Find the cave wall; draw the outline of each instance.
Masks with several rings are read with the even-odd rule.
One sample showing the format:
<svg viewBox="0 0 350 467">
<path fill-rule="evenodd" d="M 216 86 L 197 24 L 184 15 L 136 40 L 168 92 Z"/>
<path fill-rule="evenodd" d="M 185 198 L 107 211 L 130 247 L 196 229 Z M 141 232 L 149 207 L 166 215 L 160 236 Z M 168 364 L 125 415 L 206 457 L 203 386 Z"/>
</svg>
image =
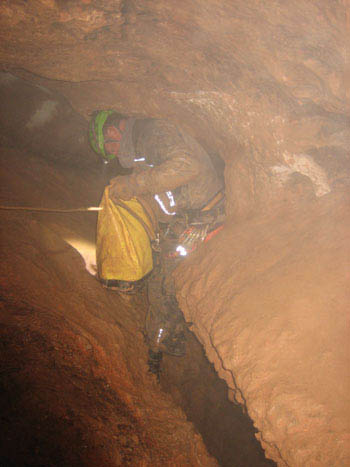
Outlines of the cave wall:
<svg viewBox="0 0 350 467">
<path fill-rule="evenodd" d="M 349 19 L 348 1 L 311 0 L 295 0 L 287 3 L 280 0 L 272 0 L 266 4 L 257 0 L 241 1 L 180 1 L 175 4 L 167 2 L 105 0 L 101 2 L 87 0 L 76 2 L 58 1 L 6 2 L 1 5 L 0 60 L 6 70 L 22 69 L 53 81 L 45 84 L 60 90 L 84 116 L 96 108 L 113 107 L 130 114 L 169 118 L 183 125 L 197 137 L 209 151 L 220 153 L 227 163 L 227 190 L 229 213 L 242 217 L 255 210 L 264 208 L 280 196 L 279 188 L 289 174 L 298 171 L 314 178 L 319 193 L 329 190 L 328 184 L 344 176 L 345 165 L 348 174 L 348 135 L 349 93 L 345 38 Z M 312 156 L 311 162 L 305 162 L 303 155 Z M 322 170 L 327 170 L 328 186 Z M 311 165 L 314 160 L 322 169 Z"/>
<path fill-rule="evenodd" d="M 197 138 L 209 152 L 220 154 L 226 164 L 225 172 L 228 220 L 224 231 L 185 265 L 177 277 L 178 296 L 187 319 L 195 322 L 194 328 L 219 372 L 227 381 L 237 399 L 245 400 L 267 454 L 281 465 L 345 465 L 349 440 L 349 374 L 348 326 L 346 312 L 349 305 L 346 283 L 349 260 L 348 190 L 350 161 L 349 148 L 349 77 L 347 33 L 349 29 L 349 2 L 345 0 L 237 1 L 197 0 L 173 2 L 92 0 L 70 1 L 48 0 L 25 2 L 19 0 L 0 4 L 0 61 L 3 70 L 60 93 L 83 118 L 97 108 L 111 107 L 131 115 L 168 118 L 180 124 Z"/>
<path fill-rule="evenodd" d="M 148 372 L 147 349 L 143 334 L 146 296 L 123 298 L 102 288 L 94 276 L 87 271 L 84 257 L 94 245 L 96 213 L 90 212 L 63 213 L 2 210 L 0 236 L 1 265 L 0 296 L 0 405 L 1 419 L 0 464 L 4 466 L 37 465 L 54 466 L 156 466 L 173 465 L 216 466 L 218 462 L 208 454 L 201 438 L 182 412 L 160 388 L 154 376 Z M 98 171 L 73 169 L 22 151 L 1 146 L 1 174 L 0 205 L 31 206 L 58 209 L 95 205 L 103 188 Z"/>
<path fill-rule="evenodd" d="M 98 158 L 90 146 L 86 126 L 86 119 L 75 111 L 66 99 L 58 93 L 38 84 L 20 78 L 10 73 L 0 71 L 0 98 L 2 105 L 2 111 L 0 115 L 1 140 L 2 144 L 19 149 L 25 153 L 40 155 L 59 164 L 72 165 L 78 165 L 82 167 L 93 166 L 97 164 Z"/>
<path fill-rule="evenodd" d="M 245 404 L 259 432 L 258 436 L 267 455 L 283 466 L 346 466 L 349 462 L 350 357 L 349 330 L 349 245 L 350 238 L 349 193 L 340 193 L 274 217 L 260 216 L 238 225 L 227 225 L 205 250 L 194 255 L 177 272 L 178 299 L 187 321 L 195 323 L 192 328 L 204 346 L 219 375 L 227 381 L 233 399 Z"/>
</svg>

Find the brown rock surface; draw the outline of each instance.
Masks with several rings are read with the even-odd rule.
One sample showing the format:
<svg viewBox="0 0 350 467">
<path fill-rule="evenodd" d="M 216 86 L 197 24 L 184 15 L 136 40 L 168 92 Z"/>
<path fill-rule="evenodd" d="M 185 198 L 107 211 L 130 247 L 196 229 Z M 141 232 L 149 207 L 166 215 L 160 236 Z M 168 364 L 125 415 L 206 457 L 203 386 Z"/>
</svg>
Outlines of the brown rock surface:
<svg viewBox="0 0 350 467">
<path fill-rule="evenodd" d="M 180 305 L 188 321 L 194 322 L 195 332 L 204 346 L 209 359 L 215 363 L 216 370 L 227 382 L 238 400 L 245 403 L 259 433 L 259 437 L 267 455 L 277 461 L 279 465 L 316 466 L 344 466 L 349 464 L 350 392 L 349 288 L 350 238 L 349 196 L 341 193 L 328 196 L 290 212 L 271 218 L 260 216 L 239 225 L 228 226 L 202 251 L 181 267 L 177 275 Z"/>
<path fill-rule="evenodd" d="M 179 296 L 187 319 L 194 321 L 196 333 L 205 346 L 207 354 L 238 397 L 246 401 L 248 410 L 260 432 L 260 438 L 267 453 L 281 465 L 345 466 L 349 443 L 349 331 L 346 314 L 348 309 L 349 231 L 348 195 L 350 162 L 348 33 L 350 22 L 348 0 L 289 0 L 183 1 L 171 2 L 96 0 L 66 1 L 61 0 L 1 1 L 0 8 L 0 61 L 2 69 L 61 93 L 84 118 L 95 108 L 112 107 L 129 114 L 168 118 L 181 124 L 199 140 L 209 152 L 218 154 L 227 162 L 225 171 L 228 221 L 223 232 L 182 267 L 178 278 Z M 1 138 L 15 147 L 24 135 L 7 118 L 1 120 Z M 76 116 L 77 134 L 83 138 L 69 156 L 80 158 L 79 151 L 84 151 L 83 120 Z M 38 181 L 36 177 L 24 184 L 29 193 Z M 36 106 L 25 106 L 29 119 Z M 37 192 L 36 201 L 43 206 L 41 195 Z M 62 125 L 72 142 L 75 137 Z M 32 144 L 32 150 L 39 151 L 38 144 Z M 88 192 L 89 183 L 81 188 Z"/>
<path fill-rule="evenodd" d="M 1 3 L 1 26 L 0 59 L 4 68 L 17 71 L 21 68 L 54 81 L 40 80 L 49 87 L 57 89 L 67 96 L 75 108 L 85 115 L 96 108 L 111 107 L 132 114 L 166 117 L 180 123 L 201 140 L 210 151 L 219 153 L 228 164 L 227 183 L 228 206 L 231 213 L 241 217 L 279 197 L 278 184 L 290 171 L 300 170 L 299 156 L 312 156 L 315 162 L 331 173 L 330 183 L 349 172 L 349 96 L 346 35 L 349 19 L 348 1 L 311 0 L 273 1 L 266 4 L 257 0 L 176 2 L 176 8 L 168 2 L 102 1 L 36 1 L 25 3 L 18 1 Z M 334 161 L 334 157 L 341 161 L 342 172 Z M 330 190 L 324 183 L 319 192 Z"/>
<path fill-rule="evenodd" d="M 145 296 L 128 300 L 104 290 L 86 270 L 83 259 L 67 242 L 73 242 L 84 254 L 93 240 L 96 219 L 93 213 L 63 214 L 1 211 L 1 307 L 0 318 L 1 348 L 1 426 L 0 465 L 107 466 L 133 465 L 142 466 L 186 465 L 215 466 L 217 462 L 207 454 L 201 438 L 187 421 L 182 411 L 161 391 L 155 379 L 147 370 L 147 349 L 144 343 L 142 328 L 145 310 Z M 47 207 L 62 206 L 69 201 L 71 207 L 77 207 L 95 200 L 101 189 L 92 172 L 78 178 L 71 168 L 64 170 L 31 156 L 23 165 L 23 154 L 7 149 L 2 161 L 2 177 L 1 204 L 38 205 L 44 200 Z"/>
</svg>

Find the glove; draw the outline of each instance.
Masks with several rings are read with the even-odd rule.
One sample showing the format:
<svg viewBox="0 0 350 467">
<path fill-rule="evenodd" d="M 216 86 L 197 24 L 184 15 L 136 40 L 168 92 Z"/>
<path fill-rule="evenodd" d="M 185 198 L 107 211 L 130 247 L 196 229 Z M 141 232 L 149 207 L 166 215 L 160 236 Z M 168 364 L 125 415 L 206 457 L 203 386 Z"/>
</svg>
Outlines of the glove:
<svg viewBox="0 0 350 467">
<path fill-rule="evenodd" d="M 135 196 L 131 187 L 129 183 L 128 176 L 119 176 L 114 178 L 110 181 L 109 190 L 109 195 L 112 200 L 116 202 L 120 199 L 127 201 Z"/>
</svg>

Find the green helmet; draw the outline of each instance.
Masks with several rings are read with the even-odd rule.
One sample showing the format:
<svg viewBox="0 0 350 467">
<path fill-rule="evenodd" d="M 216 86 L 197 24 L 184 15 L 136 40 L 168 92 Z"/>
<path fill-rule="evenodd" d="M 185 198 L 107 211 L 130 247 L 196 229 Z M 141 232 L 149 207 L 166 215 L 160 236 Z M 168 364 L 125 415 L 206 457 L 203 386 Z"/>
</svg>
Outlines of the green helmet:
<svg viewBox="0 0 350 467">
<path fill-rule="evenodd" d="M 107 154 L 104 147 L 105 141 L 103 133 L 103 127 L 108 117 L 112 114 L 117 112 L 114 110 L 102 110 L 95 113 L 92 118 L 90 122 L 89 133 L 89 137 L 91 145 L 95 152 L 99 154 L 107 161 L 113 160 L 116 156 L 112 154 Z"/>
</svg>

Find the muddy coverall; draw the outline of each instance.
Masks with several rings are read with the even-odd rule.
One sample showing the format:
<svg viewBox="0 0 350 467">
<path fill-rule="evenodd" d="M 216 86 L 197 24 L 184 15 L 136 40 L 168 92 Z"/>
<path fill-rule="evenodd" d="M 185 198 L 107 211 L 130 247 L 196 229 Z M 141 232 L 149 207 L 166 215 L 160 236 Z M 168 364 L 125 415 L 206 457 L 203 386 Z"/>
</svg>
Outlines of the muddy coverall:
<svg viewBox="0 0 350 467">
<path fill-rule="evenodd" d="M 171 209 L 170 201 L 166 196 L 164 205 L 171 211 L 179 212 L 189 209 L 202 209 L 223 187 L 212 164 L 209 156 L 196 140 L 175 125 L 164 120 L 148 119 L 137 120 L 129 119 L 123 137 L 118 158 L 123 166 L 138 168 L 131 174 L 117 177 L 112 181 L 110 191 L 111 197 L 127 199 L 148 195 L 161 195 L 170 191 L 174 194 L 175 209 Z"/>
<path fill-rule="evenodd" d="M 177 126 L 167 121 L 152 119 L 133 120 L 128 119 L 119 152 L 118 158 L 123 166 L 136 168 L 132 174 L 117 177 L 111 181 L 110 191 L 110 197 L 116 201 L 121 198 L 127 200 L 133 197 L 157 198 L 158 204 L 158 219 L 164 222 L 169 221 L 174 213 L 178 214 L 187 210 L 201 210 L 219 192 L 223 189 L 223 184 L 216 172 L 208 155 L 197 141 Z M 150 307 L 146 327 L 146 333 L 151 347 L 160 338 L 159 333 L 161 328 L 164 337 L 176 334 L 176 328 L 181 327 L 182 314 L 178 309 L 174 296 L 162 296 L 162 276 L 169 275 L 170 271 L 166 265 L 166 272 L 163 264 L 160 271 L 155 271 L 148 282 Z"/>
</svg>

